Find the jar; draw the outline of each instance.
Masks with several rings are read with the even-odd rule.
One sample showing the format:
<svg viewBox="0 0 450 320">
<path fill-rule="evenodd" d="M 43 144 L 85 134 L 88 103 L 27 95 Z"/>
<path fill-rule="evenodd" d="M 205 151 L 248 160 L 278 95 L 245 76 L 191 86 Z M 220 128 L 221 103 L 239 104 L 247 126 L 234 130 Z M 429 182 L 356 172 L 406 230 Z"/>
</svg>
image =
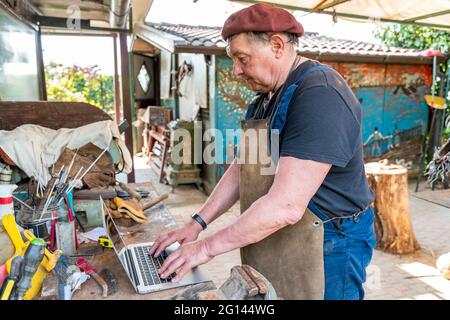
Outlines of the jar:
<svg viewBox="0 0 450 320">
<path fill-rule="evenodd" d="M 46 239 L 50 236 L 51 225 L 52 219 L 57 219 L 61 216 L 60 211 L 60 206 L 54 205 L 49 205 L 41 220 L 42 210 L 38 211 L 38 208 L 32 210 L 32 209 L 22 204 L 21 205 L 20 209 L 16 216 L 16 220 L 18 225 L 25 229 L 30 229 L 36 237 Z"/>
</svg>

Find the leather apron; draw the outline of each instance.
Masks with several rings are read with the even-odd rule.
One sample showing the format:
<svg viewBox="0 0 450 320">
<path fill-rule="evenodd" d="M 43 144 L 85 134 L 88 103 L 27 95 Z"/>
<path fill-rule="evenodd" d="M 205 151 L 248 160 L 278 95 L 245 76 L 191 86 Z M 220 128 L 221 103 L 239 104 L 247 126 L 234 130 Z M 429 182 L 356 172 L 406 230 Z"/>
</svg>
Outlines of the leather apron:
<svg viewBox="0 0 450 320">
<path fill-rule="evenodd" d="M 272 284 L 278 296 L 284 299 L 324 299 L 324 274 L 323 241 L 324 236 L 323 223 L 308 207 L 299 222 L 281 229 L 259 242 L 245 247 L 241 249 L 242 264 L 248 264 L 264 275 Z M 255 164 L 244 158 L 240 158 L 240 206 L 241 214 L 247 210 L 256 200 L 267 194 L 274 180 L 274 174 L 260 174 L 274 165 L 273 158 L 271 164 L 259 157 Z M 277 129 L 281 132 L 285 122 L 288 108 L 293 94 L 302 78 L 311 72 L 329 69 L 321 66 L 311 68 L 299 76 L 294 85 L 287 88 L 271 117 L 264 119 L 248 119 L 241 122 L 242 136 L 240 140 L 240 155 L 248 156 L 251 149 L 255 150 L 256 146 L 245 142 L 242 138 L 250 131 L 256 132 L 257 135 L 269 134 L 269 129 Z M 268 155 L 271 159 L 270 148 L 270 137 L 265 145 L 257 142 L 258 155 Z"/>
</svg>

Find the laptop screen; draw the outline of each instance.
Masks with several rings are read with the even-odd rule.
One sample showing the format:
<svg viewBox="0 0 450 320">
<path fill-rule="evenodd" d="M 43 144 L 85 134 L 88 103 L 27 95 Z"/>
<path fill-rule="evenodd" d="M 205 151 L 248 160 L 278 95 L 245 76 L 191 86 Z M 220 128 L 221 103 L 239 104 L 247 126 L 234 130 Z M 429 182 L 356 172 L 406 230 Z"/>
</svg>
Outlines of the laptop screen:
<svg viewBox="0 0 450 320">
<path fill-rule="evenodd" d="M 125 260 L 127 252 L 123 250 L 126 246 L 124 241 L 114 221 L 114 220 L 109 211 L 109 209 L 104 202 L 102 197 L 100 195 L 100 200 L 102 216 L 103 224 L 105 232 L 112 244 L 118 258 L 124 269 L 134 288 L 136 288 L 136 282 L 130 274 L 129 269 Z M 107 221 L 111 221 L 108 226 Z"/>
<path fill-rule="evenodd" d="M 112 244 L 114 248 L 118 255 L 125 247 L 126 247 L 124 242 L 116 225 L 109 211 L 109 209 L 106 205 L 101 197 L 100 198 L 102 209 L 103 219 L 103 223 L 106 234 L 112 243 Z M 112 222 L 108 225 L 107 221 L 111 221 Z"/>
</svg>

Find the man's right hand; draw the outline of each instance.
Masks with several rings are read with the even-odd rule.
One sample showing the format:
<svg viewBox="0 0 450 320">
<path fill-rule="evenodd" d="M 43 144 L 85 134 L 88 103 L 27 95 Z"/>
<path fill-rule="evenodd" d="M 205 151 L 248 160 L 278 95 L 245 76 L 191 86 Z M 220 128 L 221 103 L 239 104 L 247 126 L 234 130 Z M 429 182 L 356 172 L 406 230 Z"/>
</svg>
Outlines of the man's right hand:
<svg viewBox="0 0 450 320">
<path fill-rule="evenodd" d="M 200 224 L 195 221 L 191 221 L 184 226 L 178 229 L 159 235 L 157 239 L 155 240 L 148 253 L 157 257 L 169 246 L 174 243 L 178 241 L 182 246 L 182 244 L 196 240 L 198 236 L 203 229 Z"/>
</svg>

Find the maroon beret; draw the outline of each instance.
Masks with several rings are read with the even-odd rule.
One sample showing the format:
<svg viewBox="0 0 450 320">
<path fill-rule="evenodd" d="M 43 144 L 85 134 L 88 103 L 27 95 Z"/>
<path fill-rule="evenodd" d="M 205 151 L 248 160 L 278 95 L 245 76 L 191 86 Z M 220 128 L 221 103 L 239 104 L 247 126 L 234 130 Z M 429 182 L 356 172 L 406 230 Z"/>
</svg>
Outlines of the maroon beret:
<svg viewBox="0 0 450 320">
<path fill-rule="evenodd" d="M 298 22 L 292 14 L 285 10 L 277 7 L 261 3 L 258 3 L 233 13 L 225 22 L 222 31 L 222 36 L 224 40 L 233 35 L 244 32 L 283 32 L 296 34 L 300 38 L 304 33 L 303 26 Z"/>
</svg>

